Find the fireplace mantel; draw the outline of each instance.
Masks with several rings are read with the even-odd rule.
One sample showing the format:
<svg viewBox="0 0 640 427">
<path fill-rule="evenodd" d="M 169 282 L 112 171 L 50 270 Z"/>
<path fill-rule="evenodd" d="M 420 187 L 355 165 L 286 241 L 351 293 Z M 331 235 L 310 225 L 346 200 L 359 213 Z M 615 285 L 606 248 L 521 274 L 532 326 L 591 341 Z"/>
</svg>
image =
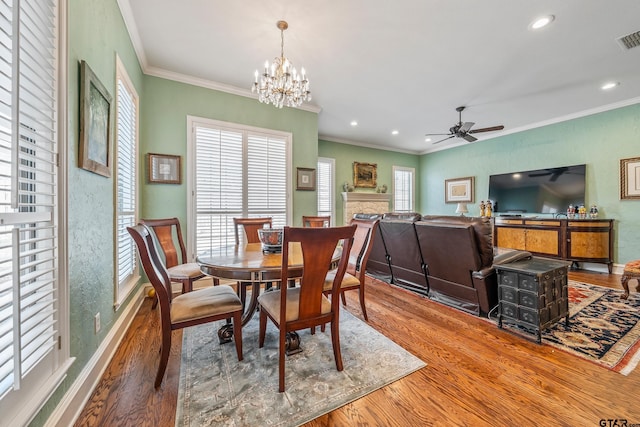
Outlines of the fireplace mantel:
<svg viewBox="0 0 640 427">
<path fill-rule="evenodd" d="M 347 225 L 355 213 L 382 213 L 389 212 L 389 207 L 391 199 L 391 194 L 387 193 L 353 192 L 342 192 L 343 206 L 343 223 Z"/>
</svg>

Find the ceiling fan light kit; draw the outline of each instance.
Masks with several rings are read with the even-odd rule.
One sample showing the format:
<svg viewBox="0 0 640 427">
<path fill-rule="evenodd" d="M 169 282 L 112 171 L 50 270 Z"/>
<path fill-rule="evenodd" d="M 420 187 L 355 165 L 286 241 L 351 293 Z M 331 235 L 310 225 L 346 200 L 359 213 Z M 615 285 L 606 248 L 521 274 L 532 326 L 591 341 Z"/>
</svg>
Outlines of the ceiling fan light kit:
<svg viewBox="0 0 640 427">
<path fill-rule="evenodd" d="M 281 33 L 281 56 L 275 58 L 272 64 L 266 61 L 262 75 L 256 69 L 254 83 L 252 87 L 252 92 L 257 93 L 260 102 L 273 105 L 279 108 L 284 106 L 293 107 L 299 107 L 303 102 L 311 100 L 311 93 L 309 89 L 309 81 L 306 75 L 305 69 L 301 68 L 300 75 L 293 65 L 284 55 L 284 32 L 288 27 L 288 22 L 281 20 L 276 24 Z"/>
<path fill-rule="evenodd" d="M 450 128 L 448 134 L 440 133 L 441 134 L 431 133 L 424 135 L 427 136 L 446 136 L 446 137 L 437 141 L 433 142 L 433 145 L 455 137 L 461 138 L 469 142 L 474 142 L 478 139 L 470 134 L 485 132 L 496 131 L 504 129 L 504 125 L 501 125 L 483 128 L 473 130 L 471 129 L 475 123 L 473 122 L 462 122 L 461 113 L 466 109 L 465 105 L 455 108 L 459 115 L 459 122 Z"/>
</svg>

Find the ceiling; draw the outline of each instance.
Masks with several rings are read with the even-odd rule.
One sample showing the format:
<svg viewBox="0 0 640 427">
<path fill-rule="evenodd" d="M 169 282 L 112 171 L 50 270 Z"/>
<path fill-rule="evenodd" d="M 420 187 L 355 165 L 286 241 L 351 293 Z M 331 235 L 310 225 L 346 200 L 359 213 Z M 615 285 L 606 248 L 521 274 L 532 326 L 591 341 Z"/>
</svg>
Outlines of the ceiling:
<svg viewBox="0 0 640 427">
<path fill-rule="evenodd" d="M 283 18 L 290 26 L 284 34 L 284 53 L 297 68 L 305 67 L 314 99 L 301 108 L 319 112 L 319 137 L 323 139 L 412 153 L 425 153 L 469 143 L 456 137 L 438 144 L 425 141 L 425 133 L 445 133 L 458 122 L 457 106 L 466 106 L 461 121 L 476 122 L 475 129 L 504 124 L 504 131 L 475 134 L 479 141 L 581 116 L 640 102 L 640 46 L 626 50 L 616 39 L 640 30 L 640 1 L 550 0 L 402 0 L 394 2 L 386 0 L 246 0 L 238 1 L 206 0 L 118 0 L 144 73 L 253 97 L 250 90 L 256 70 L 280 54 L 280 33 L 275 23 Z M 528 27 L 535 17 L 551 14 L 556 18 L 549 26 L 535 32 Z M 599 87 L 609 80 L 620 84 L 607 92 Z"/>
</svg>

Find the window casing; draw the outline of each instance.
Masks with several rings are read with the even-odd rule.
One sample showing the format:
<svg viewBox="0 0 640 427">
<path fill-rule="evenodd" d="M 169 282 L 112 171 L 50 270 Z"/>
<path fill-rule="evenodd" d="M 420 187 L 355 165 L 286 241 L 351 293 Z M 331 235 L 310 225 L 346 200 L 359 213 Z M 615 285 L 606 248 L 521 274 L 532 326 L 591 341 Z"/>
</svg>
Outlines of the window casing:
<svg viewBox="0 0 640 427">
<path fill-rule="evenodd" d="M 415 169 L 406 167 L 393 166 L 393 181 L 394 185 L 393 189 L 394 211 L 399 212 L 413 212 L 415 209 Z"/>
<path fill-rule="evenodd" d="M 317 214 L 320 216 L 331 216 L 331 225 L 336 226 L 335 217 L 335 159 L 329 158 L 319 157 L 317 164 Z"/>
<path fill-rule="evenodd" d="M 60 238 L 59 218 L 64 216 L 64 206 L 58 202 L 66 193 L 63 156 L 65 152 L 57 142 L 65 140 L 65 102 L 58 95 L 66 92 L 64 81 L 66 59 L 63 36 L 66 32 L 59 26 L 67 12 L 65 0 L 15 0 L 0 2 L 0 160 L 0 284 L 0 411 L 3 423 L 10 425 L 26 425 L 50 396 L 64 376 L 72 361 L 69 357 L 68 318 L 66 283 L 66 248 Z"/>
<path fill-rule="evenodd" d="M 137 255 L 133 240 L 129 236 L 126 227 L 136 225 L 138 215 L 138 134 L 139 98 L 122 62 L 116 57 L 116 134 L 115 138 L 116 144 L 115 166 L 116 170 L 115 191 L 116 206 L 115 223 L 116 238 L 115 253 L 116 280 L 115 289 L 115 307 L 119 307 L 121 303 L 134 288 L 139 278 Z"/>
<path fill-rule="evenodd" d="M 188 244 L 191 257 L 216 247 L 235 244 L 233 217 L 273 217 L 273 227 L 282 227 L 290 222 L 291 196 L 290 162 L 291 154 L 291 134 L 200 118 L 188 117 L 189 142 L 187 163 L 190 172 L 187 177 L 190 198 L 188 229 Z"/>
</svg>

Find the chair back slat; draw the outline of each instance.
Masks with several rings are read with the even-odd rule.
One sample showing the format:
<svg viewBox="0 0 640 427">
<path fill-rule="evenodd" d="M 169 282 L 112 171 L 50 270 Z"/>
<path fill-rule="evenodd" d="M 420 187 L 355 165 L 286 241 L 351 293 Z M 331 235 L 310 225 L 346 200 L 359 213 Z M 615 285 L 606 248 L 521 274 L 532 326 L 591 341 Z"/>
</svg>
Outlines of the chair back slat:
<svg viewBox="0 0 640 427">
<path fill-rule="evenodd" d="M 233 218 L 234 223 L 235 237 L 236 244 L 239 244 L 240 240 L 239 233 L 239 226 L 243 227 L 245 234 L 245 243 L 260 243 L 258 233 L 258 229 L 265 228 L 265 225 L 268 225 L 268 229 L 272 227 L 272 217 L 265 217 L 263 218 Z"/>
<path fill-rule="evenodd" d="M 321 315 L 323 297 L 323 290 L 325 278 L 331 266 L 334 253 L 340 242 L 342 242 L 342 252 L 334 282 L 332 294 L 335 298 L 331 301 L 338 301 L 339 287 L 345 273 L 356 227 L 356 225 L 350 226 L 327 228 L 313 228 L 285 227 L 283 235 L 283 258 L 281 275 L 284 284 L 288 275 L 288 256 L 291 242 L 299 242 L 302 248 L 303 262 L 303 273 L 300 283 L 299 323 L 305 319 L 317 317 Z M 281 286 L 281 319 L 285 317 L 286 305 L 286 296 L 287 286 Z"/>
<path fill-rule="evenodd" d="M 140 222 L 153 230 L 155 234 L 161 250 L 165 258 L 165 266 L 169 268 L 188 262 L 186 254 L 186 247 L 183 240 L 179 218 L 156 219 L 142 219 Z M 180 250 L 180 254 L 178 254 L 178 248 L 175 243 L 177 240 Z"/>
<path fill-rule="evenodd" d="M 331 216 L 304 216 L 303 214 L 302 219 L 303 227 L 330 227 L 330 222 Z"/>
<path fill-rule="evenodd" d="M 150 230 L 145 225 L 139 224 L 133 227 L 126 227 L 132 237 L 136 245 L 142 266 L 155 291 L 160 304 L 161 310 L 168 312 L 171 302 L 172 297 L 171 282 L 167 271 L 159 256 Z"/>
<path fill-rule="evenodd" d="M 347 268 L 348 273 L 357 277 L 364 274 L 370 253 L 373 247 L 372 243 L 376 232 L 379 220 L 352 219 L 350 224 L 357 226 L 354 236 L 354 242 L 351 248 L 348 267 Z"/>
</svg>

